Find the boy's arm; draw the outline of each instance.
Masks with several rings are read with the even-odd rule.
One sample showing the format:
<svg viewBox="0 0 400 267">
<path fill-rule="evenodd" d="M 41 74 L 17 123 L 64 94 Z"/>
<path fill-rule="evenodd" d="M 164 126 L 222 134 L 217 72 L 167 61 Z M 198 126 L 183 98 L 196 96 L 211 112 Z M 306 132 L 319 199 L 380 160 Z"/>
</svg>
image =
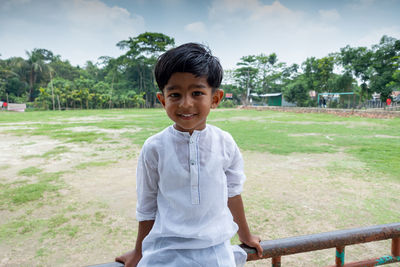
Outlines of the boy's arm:
<svg viewBox="0 0 400 267">
<path fill-rule="evenodd" d="M 139 224 L 137 237 L 135 247 L 135 251 L 137 251 L 140 255 L 140 259 L 142 255 L 142 242 L 143 240 L 148 234 L 151 230 L 154 224 L 154 220 L 150 220 L 148 221 L 140 221 Z"/>
<path fill-rule="evenodd" d="M 123 263 L 125 267 L 136 267 L 142 257 L 142 242 L 143 240 L 148 234 L 151 230 L 154 224 L 154 220 L 149 220 L 147 221 L 140 221 L 139 224 L 137 238 L 136 240 L 135 249 L 128 252 L 121 256 L 116 258 L 116 261 L 119 262 Z"/>
<path fill-rule="evenodd" d="M 263 250 L 260 244 L 261 239 L 257 236 L 251 234 L 249 229 L 245 215 L 243 203 L 242 199 L 240 194 L 235 196 L 228 198 L 228 206 L 235 222 L 239 226 L 238 232 L 239 240 L 243 243 L 251 247 L 256 248 L 259 257 L 262 257 L 262 252 Z"/>
</svg>

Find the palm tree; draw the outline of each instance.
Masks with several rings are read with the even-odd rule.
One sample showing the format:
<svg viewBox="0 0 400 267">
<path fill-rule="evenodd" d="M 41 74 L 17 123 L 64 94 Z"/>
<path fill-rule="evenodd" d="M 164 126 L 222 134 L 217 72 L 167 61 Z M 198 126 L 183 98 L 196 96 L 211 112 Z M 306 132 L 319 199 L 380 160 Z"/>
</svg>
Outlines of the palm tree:
<svg viewBox="0 0 400 267">
<path fill-rule="evenodd" d="M 34 50 L 32 52 L 26 51 L 28 58 L 26 62 L 29 69 L 29 90 L 28 99 L 26 99 L 30 102 L 33 101 L 33 97 L 34 85 L 36 82 L 38 72 L 42 72 L 45 64 L 38 53 Z"/>
<path fill-rule="evenodd" d="M 53 68 L 51 66 L 47 65 L 48 72 L 50 77 L 50 83 L 52 94 L 52 102 L 53 110 L 55 110 L 55 102 L 54 93 L 53 82 L 53 78 L 52 74 L 55 72 Z"/>
<path fill-rule="evenodd" d="M 8 92 L 6 92 L 6 87 L 7 81 L 9 78 L 16 77 L 20 78 L 20 73 L 19 71 L 21 66 L 21 62 L 25 62 L 22 58 L 18 58 L 14 57 L 6 60 L 0 60 L 0 98 L 5 99 L 7 99 L 7 103 L 8 101 L 6 95 L 8 95 Z"/>
<path fill-rule="evenodd" d="M 39 49 L 35 48 L 32 52 L 26 51 L 28 58 L 26 61 L 27 66 L 29 70 L 29 88 L 28 101 L 33 101 L 34 86 L 36 82 L 39 73 L 43 72 L 44 70 L 49 69 L 46 61 L 51 61 L 54 57 L 52 52 L 45 49 Z"/>
</svg>

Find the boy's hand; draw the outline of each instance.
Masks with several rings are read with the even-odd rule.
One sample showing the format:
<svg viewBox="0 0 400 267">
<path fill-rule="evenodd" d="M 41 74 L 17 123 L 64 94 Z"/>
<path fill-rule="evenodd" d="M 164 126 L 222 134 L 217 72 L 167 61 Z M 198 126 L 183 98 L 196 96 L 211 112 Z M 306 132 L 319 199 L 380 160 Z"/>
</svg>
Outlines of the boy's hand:
<svg viewBox="0 0 400 267">
<path fill-rule="evenodd" d="M 257 251 L 257 255 L 260 257 L 258 258 L 262 258 L 263 253 L 263 249 L 260 244 L 261 238 L 252 234 L 249 234 L 251 235 L 247 238 L 242 240 L 241 238 L 240 241 L 250 247 L 252 247 L 256 249 Z"/>
<path fill-rule="evenodd" d="M 115 257 L 115 261 L 122 263 L 127 267 L 136 267 L 142 257 L 142 242 L 143 240 L 148 234 L 151 230 L 154 224 L 154 220 L 150 220 L 146 221 L 139 221 L 139 224 L 137 237 L 135 247 L 135 249 L 128 252 L 116 258 Z"/>
<path fill-rule="evenodd" d="M 123 263 L 125 267 L 136 267 L 140 260 L 142 256 L 141 253 L 137 253 L 136 250 L 132 250 L 116 258 L 115 261 L 118 262 Z"/>
</svg>

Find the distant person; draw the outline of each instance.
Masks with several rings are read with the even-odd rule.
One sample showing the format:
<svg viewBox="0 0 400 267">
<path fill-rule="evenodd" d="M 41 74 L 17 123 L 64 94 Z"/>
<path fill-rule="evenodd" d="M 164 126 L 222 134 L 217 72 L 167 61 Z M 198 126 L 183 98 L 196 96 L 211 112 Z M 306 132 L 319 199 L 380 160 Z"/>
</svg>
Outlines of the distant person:
<svg viewBox="0 0 400 267">
<path fill-rule="evenodd" d="M 3 102 L 2 107 L 2 109 L 7 110 L 8 103 L 7 102 Z"/>
<path fill-rule="evenodd" d="M 1 101 L 0 102 L 0 109 L 3 110 L 3 103 L 5 102 Z"/>
<path fill-rule="evenodd" d="M 155 67 L 155 76 L 160 92 L 156 96 L 174 124 L 147 139 L 143 146 L 139 157 L 136 176 L 137 182 L 137 194 L 136 217 L 139 223 L 135 249 L 115 259 L 127 266 L 170 267 L 215 266 L 244 266 L 247 256 L 244 250 L 237 246 L 231 246 L 230 239 L 237 233 L 241 242 L 257 249 L 259 256 L 263 255 L 259 237 L 251 234 L 246 221 L 241 194 L 245 177 L 242 157 L 238 147 L 230 134 L 214 126 L 205 124 L 210 110 L 217 107 L 223 96 L 223 91 L 219 89 L 223 74 L 223 70 L 217 58 L 203 45 L 188 43 L 168 51 L 159 57 Z"/>
<path fill-rule="evenodd" d="M 391 102 L 391 98 L 387 98 L 386 102 L 387 106 L 390 106 L 392 101 Z"/>
<path fill-rule="evenodd" d="M 326 107 L 326 100 L 323 96 L 322 100 L 322 104 L 325 109 Z"/>
</svg>

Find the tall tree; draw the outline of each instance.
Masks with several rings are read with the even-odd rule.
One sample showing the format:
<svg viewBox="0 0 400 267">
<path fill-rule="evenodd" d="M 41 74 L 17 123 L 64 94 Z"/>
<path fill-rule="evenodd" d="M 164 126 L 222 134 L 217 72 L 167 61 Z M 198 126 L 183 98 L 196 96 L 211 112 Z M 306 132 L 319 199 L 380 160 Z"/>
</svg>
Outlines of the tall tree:
<svg viewBox="0 0 400 267">
<path fill-rule="evenodd" d="M 54 71 L 55 72 L 57 77 L 63 78 L 72 81 L 78 78 L 82 75 L 84 75 L 83 70 L 75 66 L 72 66 L 70 62 L 67 60 L 61 60 L 60 56 L 55 56 L 51 62 L 50 61 L 49 65 Z"/>
<path fill-rule="evenodd" d="M 123 50 L 128 50 L 122 57 L 128 71 L 131 70 L 137 72 L 129 77 L 138 77 L 138 93 L 144 92 L 147 106 L 152 107 L 156 100 L 156 87 L 153 75 L 154 66 L 158 57 L 161 53 L 174 46 L 175 42 L 174 40 L 175 39 L 161 33 L 146 32 L 133 38 L 121 41 L 116 45 Z"/>
<path fill-rule="evenodd" d="M 304 76 L 303 78 L 307 88 L 310 91 L 315 91 L 319 93 L 322 92 L 328 92 L 331 90 L 328 85 L 330 80 L 333 76 L 334 61 L 334 57 L 324 57 L 320 59 L 317 59 L 314 57 L 307 58 L 305 62 L 304 61 L 302 65 Z"/>
<path fill-rule="evenodd" d="M 26 62 L 29 70 L 29 90 L 28 99 L 26 99 L 30 102 L 34 100 L 35 89 L 35 85 L 37 81 L 38 74 L 42 72 L 46 69 L 47 65 L 46 64 L 51 61 L 53 57 L 53 53 L 51 51 L 44 49 L 39 49 L 35 48 L 32 52 L 26 51 L 28 58 Z"/>
<path fill-rule="evenodd" d="M 249 55 L 251 56 L 242 56 L 241 61 L 236 64 L 238 67 L 234 72 L 235 79 L 239 87 L 246 92 L 242 95 L 244 96 L 243 102 L 248 103 L 249 101 L 250 94 L 256 90 L 257 84 L 257 77 L 259 70 L 257 67 L 257 60 L 255 56 Z"/>
<path fill-rule="evenodd" d="M 357 78 L 361 80 L 361 95 L 363 99 L 368 99 L 373 92 L 369 87 L 368 83 L 372 75 L 372 60 L 373 52 L 369 49 L 365 47 L 357 47 L 353 48 L 348 45 L 346 47 L 342 48 L 337 56 L 338 61 L 344 68 L 346 72 L 351 73 Z"/>
<path fill-rule="evenodd" d="M 283 92 L 285 100 L 292 103 L 296 103 L 297 106 L 306 106 L 310 105 L 309 89 L 307 87 L 307 83 L 305 80 L 305 74 L 302 74 L 297 77 L 290 82 L 286 84 L 286 85 Z"/>
<path fill-rule="evenodd" d="M 104 56 L 104 57 L 99 58 L 102 59 L 105 66 L 106 73 L 105 80 L 106 81 L 110 84 L 109 99 L 109 108 L 112 108 L 113 104 L 112 105 L 114 90 L 114 85 L 119 79 L 121 75 L 122 61 L 125 59 L 122 57 L 116 58 L 108 57 Z"/>
<path fill-rule="evenodd" d="M 396 72 L 399 71 L 398 58 L 400 55 L 400 40 L 387 36 L 383 36 L 380 41 L 379 45 L 374 45 L 372 48 L 374 52 L 372 60 L 372 65 L 373 71 L 372 76 L 370 80 L 370 85 L 371 91 L 377 92 L 381 94 L 381 99 L 385 100 L 391 96 L 392 91 L 396 89 L 395 83 Z"/>
<path fill-rule="evenodd" d="M 28 89 L 28 85 L 26 81 L 26 64 L 24 59 L 20 57 L 14 57 L 4 60 L 0 60 L 0 98 L 3 100 L 7 100 L 7 97 L 10 102 L 17 102 L 15 103 L 25 102 Z"/>
<path fill-rule="evenodd" d="M 257 64 L 257 68 L 259 69 L 258 84 L 258 90 L 257 90 L 259 94 L 268 93 L 274 93 L 281 92 L 282 76 L 282 72 L 285 66 L 285 63 L 279 63 L 276 53 L 272 53 L 269 55 L 261 54 L 256 56 Z"/>
</svg>

